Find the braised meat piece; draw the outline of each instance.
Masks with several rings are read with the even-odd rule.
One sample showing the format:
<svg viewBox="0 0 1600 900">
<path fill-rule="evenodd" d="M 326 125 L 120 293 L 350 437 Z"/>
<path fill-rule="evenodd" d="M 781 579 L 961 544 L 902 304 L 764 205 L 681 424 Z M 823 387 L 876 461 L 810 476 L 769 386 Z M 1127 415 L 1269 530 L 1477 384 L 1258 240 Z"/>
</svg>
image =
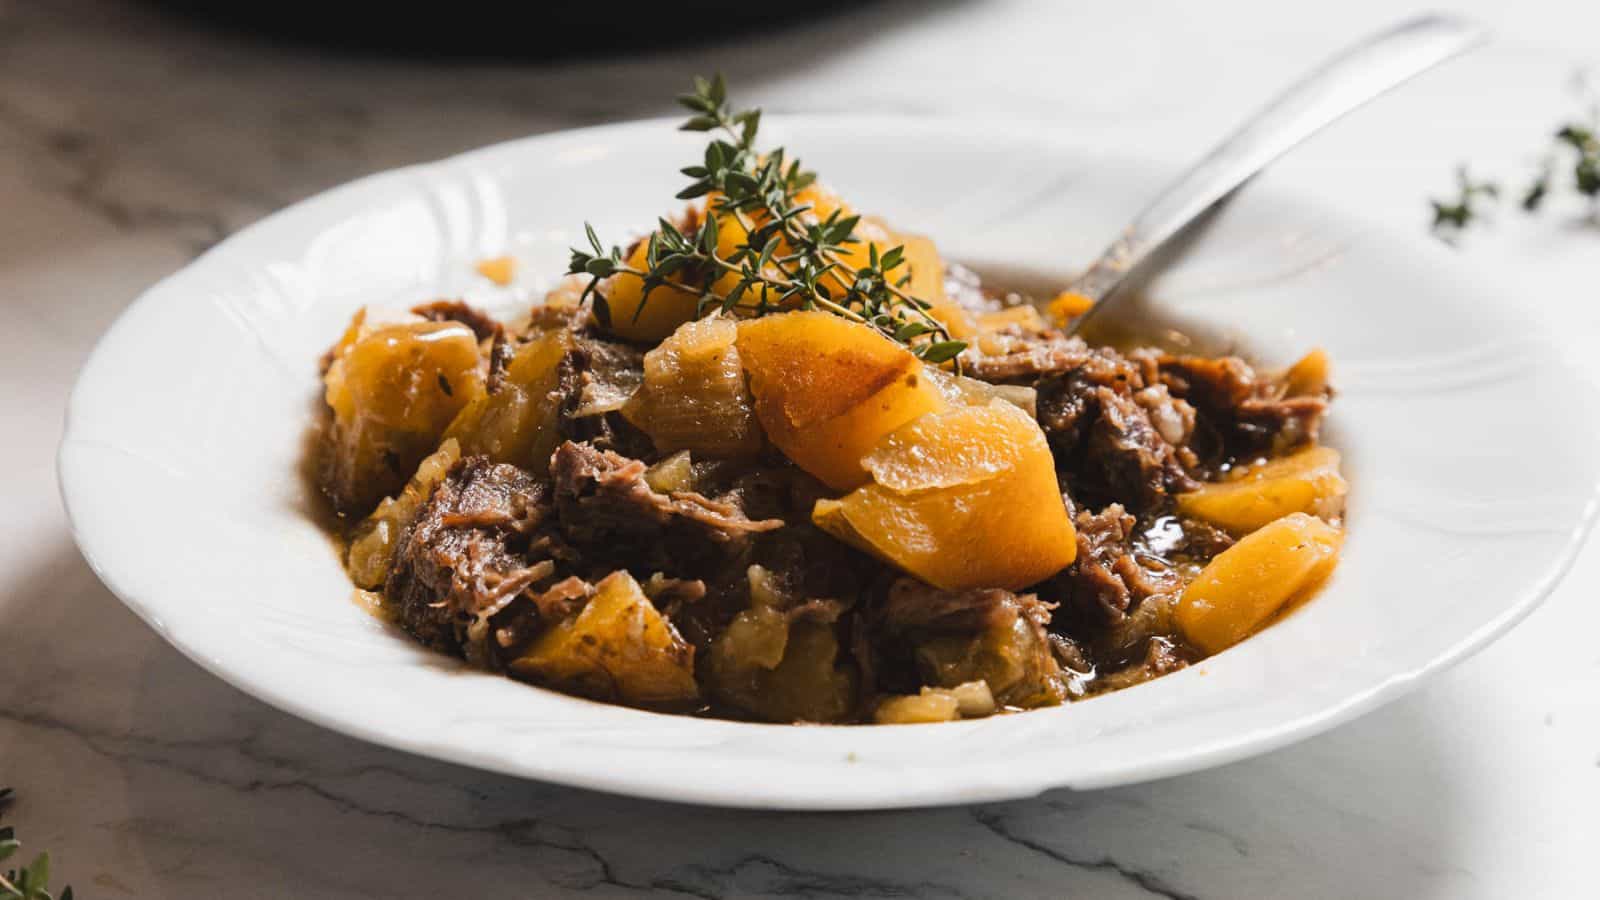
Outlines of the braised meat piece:
<svg viewBox="0 0 1600 900">
<path fill-rule="evenodd" d="M 913 579 L 900 578 L 891 587 L 881 609 L 881 619 L 888 628 L 899 630 L 930 628 L 941 630 L 974 630 L 1007 622 L 1013 615 L 1020 599 L 1010 591 L 998 589 L 981 589 L 957 592 L 943 591 Z M 1050 622 L 1049 609 L 1037 603 L 1037 597 L 1027 595 L 1034 616 L 1042 625 Z"/>
<path fill-rule="evenodd" d="M 1170 396 L 1165 387 L 1150 387 L 1140 362 L 1108 350 L 1095 350 L 1074 358 L 1072 367 L 1037 381 L 1037 415 L 1056 455 L 1058 468 L 1075 500 L 1097 506 L 1120 500 L 1139 511 L 1158 507 L 1169 495 L 1198 487 L 1185 468 L 1194 458 L 1186 450 L 1195 417 L 1187 404 Z"/>
<path fill-rule="evenodd" d="M 553 579 L 558 568 L 549 542 L 536 539 L 551 512 L 548 486 L 515 466 L 491 463 L 486 457 L 469 457 L 458 462 L 432 494 L 398 544 L 394 565 L 385 584 L 385 595 L 398 614 L 399 624 L 424 644 L 455 655 L 481 656 L 490 619 L 520 596 L 542 594 L 535 586 Z M 576 594 L 570 583 L 545 601 L 547 605 Z"/>
<path fill-rule="evenodd" d="M 1121 506 L 1114 504 L 1099 512 L 1079 511 L 1076 518 L 1078 555 L 1074 563 L 1049 582 L 1045 595 L 1063 606 L 1065 616 L 1079 633 L 1089 633 L 1120 622 L 1145 599 L 1160 594 L 1170 594 L 1182 586 L 1176 571 L 1167 566 L 1155 564 L 1158 557 L 1143 546 L 1136 528 L 1138 521 Z"/>
<path fill-rule="evenodd" d="M 434 322 L 451 321 L 465 325 L 471 329 L 480 341 L 488 339 L 502 333 L 504 329 L 494 318 L 461 300 L 439 300 L 412 307 L 412 313 Z"/>
<path fill-rule="evenodd" d="M 1160 380 L 1176 396 L 1183 398 L 1196 409 L 1209 456 L 1231 459 L 1251 458 L 1265 453 L 1280 454 L 1299 445 L 1316 440 L 1329 400 L 1327 391 L 1307 396 L 1286 396 L 1282 379 L 1264 377 L 1238 357 L 1209 357 L 1161 355 L 1157 362 Z"/>
<path fill-rule="evenodd" d="M 1003 346 L 995 348 L 998 352 L 974 355 L 965 365 L 967 375 L 993 383 L 1030 384 L 1044 376 L 1064 373 L 1092 364 L 1095 354 L 1081 338 L 1067 336 L 1060 332 L 1052 331 L 1039 334 L 1006 336 Z M 1103 362 L 1114 354 L 1102 355 Z"/>
<path fill-rule="evenodd" d="M 591 444 L 566 441 L 558 447 L 550 462 L 560 533 L 590 559 L 614 562 L 619 567 L 691 577 L 741 556 L 749 548 L 750 536 L 784 527 L 781 519 L 750 520 L 735 503 L 711 499 L 692 491 L 657 493 L 645 481 L 646 464 Z"/>
<path fill-rule="evenodd" d="M 985 681 L 1000 705 L 1034 707 L 1059 703 L 1068 696 L 1068 673 L 1063 670 L 1048 632 L 1053 604 L 1041 602 L 1037 596 L 996 589 L 945 592 L 910 578 L 899 578 L 890 587 L 877 616 L 881 633 L 872 667 L 886 675 L 880 688 L 904 693 L 911 683 L 903 681 L 910 674 L 923 684 L 950 689 L 977 680 Z"/>
<path fill-rule="evenodd" d="M 1289 397 L 1282 377 L 1262 375 L 1238 357 L 1181 356 L 1146 350 L 1123 353 L 1107 348 L 1090 348 L 1081 339 L 1050 332 L 1006 334 L 988 354 L 976 354 L 966 362 L 969 374 L 987 381 L 1035 386 L 1039 421 L 1050 438 L 1066 483 L 1076 498 L 1094 507 L 1117 501 L 1140 513 L 1155 509 L 1171 494 L 1190 490 L 1224 463 L 1284 452 L 1315 439 L 1328 405 L 1328 392 Z"/>
<path fill-rule="evenodd" d="M 630 423 L 620 412 L 623 405 L 643 381 L 643 353 L 632 346 L 590 337 L 580 337 L 575 347 L 563 358 L 560 368 L 560 390 L 563 397 L 559 425 L 561 437 L 570 441 L 590 443 L 597 448 L 637 458 L 653 456 L 654 448 L 649 436 Z"/>
</svg>

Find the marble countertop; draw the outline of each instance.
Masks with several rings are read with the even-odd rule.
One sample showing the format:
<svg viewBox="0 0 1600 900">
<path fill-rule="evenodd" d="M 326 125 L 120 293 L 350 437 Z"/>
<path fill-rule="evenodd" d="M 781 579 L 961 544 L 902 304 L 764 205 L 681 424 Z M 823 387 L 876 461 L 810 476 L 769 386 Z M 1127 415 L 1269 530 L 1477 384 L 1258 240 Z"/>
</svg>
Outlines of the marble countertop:
<svg viewBox="0 0 1600 900">
<path fill-rule="evenodd" d="M 1366 0 L 1314 5 L 1259 2 L 1074 4 L 1003 2 L 879 3 L 783 34 L 760 47 L 718 45 L 539 64 L 540 46 L 569 38 L 529 32 L 529 64 L 434 64 L 307 53 L 203 33 L 137 5 L 85 0 L 0 1 L 0 338 L 0 484 L 0 781 L 19 790 L 11 815 L 29 850 L 52 849 L 57 875 L 85 898 L 638 896 L 1248 898 L 1593 896 L 1592 856 L 1600 838 L 1600 548 L 1591 545 L 1547 605 L 1489 649 L 1383 710 L 1299 745 L 1212 771 L 1133 787 L 968 808 L 848 815 L 730 812 L 635 801 L 498 777 L 362 744 L 277 713 L 204 673 L 145 628 L 100 585 L 73 547 L 55 491 L 53 458 L 66 391 L 96 337 L 137 293 L 231 231 L 283 205 L 358 175 L 529 133 L 670 111 L 666 95 L 692 73 L 720 67 L 744 95 L 780 112 L 871 109 L 1044 118 L 1073 123 L 1089 139 L 1192 155 L 1314 57 L 1399 15 L 1408 4 Z M 1600 6 L 1554 0 L 1457 3 L 1498 28 L 1496 44 L 1354 115 L 1265 177 L 1403 227 L 1426 227 L 1426 196 L 1445 192 L 1459 160 L 1516 181 L 1532 169 L 1549 127 L 1578 107 L 1566 86 L 1585 62 L 1600 68 Z M 1563 209 L 1533 220 L 1508 210 L 1460 247 L 1528 289 L 1516 302 L 1580 343 L 1600 337 L 1600 234 Z"/>
</svg>

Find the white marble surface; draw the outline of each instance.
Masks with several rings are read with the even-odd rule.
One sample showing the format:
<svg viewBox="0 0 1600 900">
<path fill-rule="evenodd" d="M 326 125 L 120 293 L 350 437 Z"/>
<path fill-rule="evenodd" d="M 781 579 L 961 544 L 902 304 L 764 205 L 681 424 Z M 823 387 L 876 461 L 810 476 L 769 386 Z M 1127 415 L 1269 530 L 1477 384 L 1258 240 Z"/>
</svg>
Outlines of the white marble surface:
<svg viewBox="0 0 1600 900">
<path fill-rule="evenodd" d="M 11 817 L 30 849 L 52 848 L 58 873 L 85 897 L 739 896 L 1568 898 L 1595 896 L 1591 860 L 1600 839 L 1600 549 L 1591 546 L 1547 605 L 1493 647 L 1394 705 L 1304 744 L 1218 770 L 1141 786 L 973 808 L 858 815 L 756 814 L 667 806 L 513 781 L 364 745 L 278 714 L 205 674 L 145 629 L 101 587 L 71 545 L 54 488 L 53 456 L 65 393 L 95 337 L 136 293 L 230 231 L 290 201 L 363 173 L 536 131 L 669 111 L 665 95 L 690 73 L 721 67 L 745 96 L 785 112 L 871 107 L 1045 117 L 1079 123 L 1088 138 L 1144 145 L 1160 156 L 1191 154 L 1313 57 L 1403 12 L 1408 3 L 1354 0 L 1338 3 L 886 3 L 792 33 L 763 48 L 708 45 L 606 63 L 474 66 L 343 60 L 206 37 L 136 7 L 88 0 L 0 0 L 0 374 L 0 497 L 0 780 L 22 794 Z M 1461 3 L 1500 29 L 1497 45 L 1353 116 L 1267 177 L 1408 228 L 1426 224 L 1425 194 L 1444 190 L 1462 157 L 1519 178 L 1537 157 L 1542 133 L 1573 106 L 1564 85 L 1583 62 L 1600 66 L 1600 6 L 1560 0 Z M 1528 288 L 1507 298 L 1587 346 L 1600 336 L 1600 235 L 1562 212 L 1528 222 L 1510 212 L 1462 247 Z"/>
</svg>

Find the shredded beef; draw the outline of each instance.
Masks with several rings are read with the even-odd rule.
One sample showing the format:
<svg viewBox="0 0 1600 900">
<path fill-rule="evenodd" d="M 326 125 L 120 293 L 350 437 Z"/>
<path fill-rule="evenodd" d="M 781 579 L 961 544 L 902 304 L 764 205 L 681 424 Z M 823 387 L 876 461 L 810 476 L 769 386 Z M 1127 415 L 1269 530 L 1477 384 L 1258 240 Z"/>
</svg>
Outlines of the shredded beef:
<svg viewBox="0 0 1600 900">
<path fill-rule="evenodd" d="M 1068 675 L 1061 669 L 1061 657 L 1047 630 L 1055 607 L 1032 594 L 1018 594 L 996 588 L 952 592 L 939 590 L 911 578 L 898 578 L 890 587 L 877 616 L 883 635 L 870 659 L 870 669 L 887 676 L 882 686 L 902 693 L 910 687 L 905 677 L 916 672 L 922 683 L 951 687 L 979 677 L 986 680 L 1001 705 L 1039 706 L 1059 702 L 1069 694 Z"/>
<path fill-rule="evenodd" d="M 1170 494 L 1191 490 L 1224 463 L 1268 453 L 1276 454 L 1315 439 L 1328 403 L 1327 393 L 1311 396 L 1286 396 L 1282 378 L 1263 376 L 1237 357 L 1212 358 L 1088 347 L 1080 338 L 1051 332 L 1006 334 L 988 354 L 973 354 L 966 364 L 970 375 L 993 382 L 1030 385 L 1037 389 L 1038 418 L 1049 438 L 1067 486 L 1078 500 L 1094 507 L 1120 501 L 1139 514 L 1159 508 Z"/>
<path fill-rule="evenodd" d="M 1016 612 L 1020 599 L 1010 591 L 994 588 L 955 592 L 943 591 L 911 578 L 899 578 L 890 587 L 881 610 L 882 621 L 887 627 L 897 630 L 928 628 L 939 630 L 973 631 L 1003 623 Z M 1049 609 L 1038 604 L 1035 597 L 1027 595 L 1028 608 L 1041 624 L 1049 624 Z"/>
<path fill-rule="evenodd" d="M 548 486 L 515 466 L 491 463 L 486 457 L 469 457 L 458 462 L 420 510 L 416 519 L 399 541 L 395 563 L 385 584 L 385 594 L 398 613 L 400 624 L 421 642 L 460 656 L 473 644 L 481 645 L 488 621 L 526 591 L 555 574 L 555 564 L 549 559 L 529 561 L 530 538 L 549 516 Z"/>
<path fill-rule="evenodd" d="M 560 331 L 585 332 L 589 331 L 591 318 L 588 304 L 564 303 L 548 303 L 536 304 L 529 310 L 527 321 L 521 326 L 521 336 L 526 340 L 549 331 Z"/>
<path fill-rule="evenodd" d="M 1316 439 L 1329 402 L 1327 394 L 1286 397 L 1281 379 L 1263 377 L 1238 357 L 1206 357 L 1163 355 L 1158 360 L 1160 379 L 1174 395 L 1185 399 L 1199 411 L 1199 418 L 1211 446 L 1204 448 L 1211 457 L 1226 459 L 1246 458 L 1269 452 L 1276 454 Z"/>
<path fill-rule="evenodd" d="M 1011 337 L 1005 341 L 1005 346 L 1000 353 L 975 355 L 966 365 L 966 375 L 994 383 L 1031 383 L 1043 376 L 1064 373 L 1093 363 L 1097 352 L 1091 350 L 1082 339 L 1052 331 L 1036 335 Z"/>
<path fill-rule="evenodd" d="M 1112 351 L 1094 350 L 1079 359 L 1076 366 L 1036 382 L 1038 418 L 1057 457 L 1057 464 L 1072 495 L 1081 502 L 1098 505 L 1120 500 L 1141 511 L 1158 506 L 1170 494 L 1194 489 L 1198 484 L 1185 472 L 1183 445 L 1169 441 L 1162 431 L 1172 432 L 1172 425 L 1153 420 L 1151 415 L 1164 415 L 1159 404 L 1141 401 L 1147 386 L 1141 365 Z M 1174 409 L 1169 415 L 1179 417 L 1181 427 L 1183 412 Z M 1182 441 L 1186 434 L 1173 434 Z"/>
<path fill-rule="evenodd" d="M 440 322 L 450 321 L 459 323 L 471 328 L 479 340 L 485 340 L 503 332 L 503 328 L 494 318 L 461 300 L 437 300 L 411 308 L 413 313 L 431 321 Z"/>
<path fill-rule="evenodd" d="M 633 347 L 596 338 L 581 337 L 560 363 L 558 389 L 563 397 L 559 421 L 560 436 L 571 441 L 589 443 L 600 449 L 640 458 L 654 455 L 654 446 L 648 436 L 621 415 L 620 408 L 642 381 L 642 353 Z"/>
<path fill-rule="evenodd" d="M 567 441 L 558 447 L 550 464 L 561 534 L 595 560 L 615 560 L 618 566 L 690 576 L 737 558 L 748 549 L 751 535 L 783 527 L 781 519 L 750 520 L 735 503 L 710 499 L 696 492 L 657 493 L 644 482 L 645 463 L 586 443 Z"/>
<path fill-rule="evenodd" d="M 1122 622 L 1144 599 L 1177 590 L 1181 582 L 1175 571 L 1165 566 L 1147 566 L 1142 560 L 1154 561 L 1154 556 L 1145 552 L 1138 539 L 1136 519 L 1121 506 L 1114 504 L 1099 512 L 1079 511 L 1076 518 L 1078 555 L 1072 565 L 1049 581 L 1044 594 L 1064 607 L 1066 624 L 1079 633 L 1093 633 Z"/>
<path fill-rule="evenodd" d="M 1161 637 L 1153 637 L 1145 642 L 1143 656 L 1115 670 L 1103 673 L 1089 684 L 1091 693 L 1104 693 L 1143 683 L 1186 667 L 1189 663 L 1189 654 L 1169 640 Z"/>
</svg>

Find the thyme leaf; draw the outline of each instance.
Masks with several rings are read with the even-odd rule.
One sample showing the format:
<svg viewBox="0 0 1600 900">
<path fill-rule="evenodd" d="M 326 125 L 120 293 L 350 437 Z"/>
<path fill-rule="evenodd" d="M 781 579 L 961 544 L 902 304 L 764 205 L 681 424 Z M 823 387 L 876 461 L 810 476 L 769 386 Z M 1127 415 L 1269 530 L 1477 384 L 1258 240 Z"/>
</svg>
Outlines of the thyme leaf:
<svg viewBox="0 0 1600 900">
<path fill-rule="evenodd" d="M 50 868 L 49 853 L 40 853 L 32 862 L 19 869 L 12 869 L 0 874 L 0 900 L 73 900 L 73 892 L 70 886 L 64 888 L 58 897 L 49 890 Z M 4 861 L 16 853 L 21 846 L 12 827 L 0 827 L 0 861 Z M 9 788 L 0 788 L 0 815 L 14 802 L 14 792 Z"/>
</svg>

